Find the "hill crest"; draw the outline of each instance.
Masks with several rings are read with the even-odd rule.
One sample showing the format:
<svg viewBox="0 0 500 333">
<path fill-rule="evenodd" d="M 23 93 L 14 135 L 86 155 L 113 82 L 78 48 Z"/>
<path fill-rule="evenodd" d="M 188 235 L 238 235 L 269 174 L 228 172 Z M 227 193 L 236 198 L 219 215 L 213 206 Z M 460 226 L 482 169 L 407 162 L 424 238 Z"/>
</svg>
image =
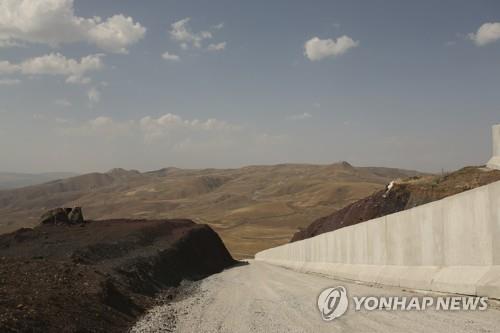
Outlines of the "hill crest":
<svg viewBox="0 0 500 333">
<path fill-rule="evenodd" d="M 83 207 L 89 219 L 137 218 L 148 219 L 189 218 L 201 223 L 210 224 L 221 236 L 235 257 L 250 257 L 259 250 L 288 242 L 291 236 L 301 227 L 305 227 L 316 219 L 339 209 L 382 188 L 391 180 L 421 174 L 415 171 L 385 168 L 355 167 L 345 161 L 328 165 L 288 164 L 243 167 L 238 169 L 190 169 L 168 168 L 142 173 L 134 170 L 114 169 L 104 173 L 92 173 L 24 188 L 0 191 L 0 232 L 7 232 L 22 227 L 29 227 L 36 224 L 40 215 L 46 210 L 56 207 Z"/>
</svg>

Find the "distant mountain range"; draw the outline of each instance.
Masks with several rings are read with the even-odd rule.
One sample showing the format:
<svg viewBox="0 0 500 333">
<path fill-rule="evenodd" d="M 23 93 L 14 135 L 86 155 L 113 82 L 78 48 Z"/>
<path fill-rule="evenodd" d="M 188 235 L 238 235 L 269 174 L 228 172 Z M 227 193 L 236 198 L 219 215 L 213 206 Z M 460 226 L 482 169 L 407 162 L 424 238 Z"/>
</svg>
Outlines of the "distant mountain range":
<svg viewBox="0 0 500 333">
<path fill-rule="evenodd" d="M 355 167 L 346 162 L 327 165 L 288 164 L 268 166 L 250 166 L 237 169 L 208 169 L 192 170 L 169 168 L 143 173 L 118 169 L 103 173 L 92 173 L 23 188 L 0 191 L 0 232 L 11 231 L 18 228 L 36 225 L 40 216 L 45 210 L 56 207 L 68 207 L 83 206 L 85 218 L 94 219 L 127 218 L 142 219 L 189 218 L 199 223 L 208 223 L 220 234 L 231 253 L 238 258 L 249 257 L 260 250 L 288 242 L 293 234 L 299 229 L 307 226 L 319 217 L 325 216 L 381 189 L 392 180 L 421 174 L 418 172 L 391 168 Z"/>
<path fill-rule="evenodd" d="M 36 174 L 20 173 L 4 172 L 0 172 L 0 189 L 11 189 L 34 185 L 40 184 L 54 180 L 67 178 L 76 176 L 76 173 L 62 172 L 56 172 Z"/>
</svg>

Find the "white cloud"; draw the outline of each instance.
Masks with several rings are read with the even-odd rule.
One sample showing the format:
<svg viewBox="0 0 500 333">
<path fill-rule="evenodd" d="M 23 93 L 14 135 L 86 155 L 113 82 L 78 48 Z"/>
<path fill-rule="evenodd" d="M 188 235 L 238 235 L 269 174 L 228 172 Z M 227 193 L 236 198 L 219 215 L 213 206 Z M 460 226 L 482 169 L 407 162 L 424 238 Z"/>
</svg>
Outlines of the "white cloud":
<svg viewBox="0 0 500 333">
<path fill-rule="evenodd" d="M 91 83 L 91 81 L 92 81 L 90 77 L 84 77 L 76 75 L 71 75 L 66 79 L 66 83 L 75 84 L 80 84 L 85 85 Z"/>
<path fill-rule="evenodd" d="M 17 64 L 6 61 L 0 61 L 0 74 L 7 74 L 18 73 L 28 75 L 57 75 L 68 76 L 67 82 L 72 82 L 78 80 L 86 80 L 83 77 L 87 72 L 96 71 L 103 68 L 102 55 L 99 54 L 86 56 L 78 60 L 67 58 L 59 53 L 52 53 L 45 55 L 29 59 Z"/>
<path fill-rule="evenodd" d="M 0 61 L 0 74 L 10 74 L 14 73 L 19 70 L 18 66 L 12 64 L 8 61 Z"/>
<path fill-rule="evenodd" d="M 168 52 L 166 52 L 162 54 L 162 58 L 165 60 L 175 61 L 179 61 L 180 59 L 180 57 L 178 55 L 172 54 L 167 51 Z"/>
<path fill-rule="evenodd" d="M 218 142 L 221 140 L 231 140 L 240 135 L 243 129 L 242 127 L 228 122 L 211 118 L 203 121 L 198 119 L 186 120 L 178 115 L 169 113 L 157 118 L 149 116 L 144 117 L 138 121 L 117 121 L 110 117 L 104 116 L 100 116 L 72 127 L 66 126 L 58 130 L 60 134 L 72 136 L 85 136 L 100 135 L 110 137 L 115 136 L 135 136 L 139 135 L 142 141 L 147 144 L 165 144 L 171 148 L 177 147 L 198 145 L 210 142 Z"/>
<path fill-rule="evenodd" d="M 303 120 L 307 119 L 312 118 L 312 114 L 308 113 L 309 112 L 305 112 L 301 114 L 293 115 L 290 118 L 290 119 L 295 120 Z"/>
<path fill-rule="evenodd" d="M 189 25 L 190 18 L 186 18 L 171 24 L 171 29 L 169 32 L 172 39 L 181 42 L 181 46 L 186 49 L 190 45 L 196 48 L 200 48 L 202 41 L 206 39 L 210 39 L 213 37 L 211 31 L 202 31 L 195 33 L 192 31 Z"/>
<path fill-rule="evenodd" d="M 220 51 L 224 50 L 226 46 L 226 42 L 220 42 L 222 43 L 213 44 L 209 44 L 207 48 L 207 50 L 212 51 Z"/>
<path fill-rule="evenodd" d="M 151 129 L 162 128 L 160 129 L 171 130 L 177 128 L 185 128 L 199 130 L 205 130 L 209 131 L 214 130 L 238 130 L 240 127 L 229 123 L 212 118 L 208 119 L 205 121 L 201 121 L 197 119 L 191 120 L 185 120 L 180 116 L 173 114 L 169 113 L 157 118 L 153 118 L 149 116 L 142 118 L 140 122 L 142 128 L 147 131 Z"/>
<path fill-rule="evenodd" d="M 101 94 L 99 90 L 96 89 L 98 88 L 92 87 L 88 90 L 87 95 L 89 102 L 90 107 L 92 107 L 96 104 L 100 102 L 101 96 Z"/>
<path fill-rule="evenodd" d="M 500 21 L 495 23 L 485 23 L 478 29 L 476 33 L 471 33 L 467 36 L 476 43 L 475 44 L 479 46 L 483 46 L 494 42 L 500 39 Z"/>
<path fill-rule="evenodd" d="M 87 72 L 101 69 L 103 66 L 101 59 L 101 55 L 91 55 L 81 58 L 80 61 L 73 59 L 69 59 L 58 53 L 54 53 L 26 60 L 21 65 L 21 70 L 23 74 L 37 74 L 60 75 L 66 75 L 81 76 Z"/>
<path fill-rule="evenodd" d="M 88 122 L 91 126 L 91 127 L 95 129 L 105 127 L 110 125 L 114 123 L 111 117 L 100 116 Z"/>
<path fill-rule="evenodd" d="M 55 48 L 61 44 L 84 41 L 93 44 L 106 51 L 118 53 L 127 53 L 127 48 L 141 39 L 145 34 L 146 30 L 142 25 L 131 18 L 120 14 L 112 16 L 106 19 L 97 16 L 90 18 L 85 18 L 74 15 L 74 0 L 1 0 L 0 5 L 0 42 L 5 46 L 14 46 L 20 42 L 38 43 L 47 44 Z"/>
<path fill-rule="evenodd" d="M 360 41 L 356 41 L 345 35 L 340 37 L 336 40 L 328 39 L 319 39 L 318 37 L 314 37 L 307 41 L 304 46 L 305 51 L 304 53 L 310 61 L 317 61 L 329 57 L 333 57 L 338 56 L 345 53 L 350 49 L 358 46 Z"/>
<path fill-rule="evenodd" d="M 169 32 L 171 38 L 179 43 L 182 50 L 187 50 L 191 48 L 199 49 L 203 47 L 204 49 L 203 42 L 206 40 L 210 40 L 214 38 L 213 34 L 216 30 L 220 30 L 224 27 L 224 23 L 220 23 L 214 26 L 212 26 L 210 30 L 204 30 L 197 32 L 193 32 L 189 24 L 191 19 L 188 17 L 171 24 L 171 28 Z M 224 50 L 226 46 L 226 42 L 221 42 L 219 43 L 210 43 L 206 48 L 206 50 L 213 51 L 219 51 Z"/>
<path fill-rule="evenodd" d="M 180 116 L 169 113 L 156 119 L 149 116 L 143 117 L 140 121 L 140 125 L 142 130 L 144 131 L 146 135 L 151 137 L 160 136 L 166 131 L 174 129 L 175 127 L 182 126 L 183 122 L 182 118 Z"/>
<path fill-rule="evenodd" d="M 212 27 L 216 30 L 219 30 L 223 28 L 224 27 L 224 23 L 222 22 Z"/>
<path fill-rule="evenodd" d="M 171 135 L 178 135 L 184 132 L 216 132 L 239 131 L 242 127 L 212 118 L 205 121 L 201 121 L 197 119 L 191 120 L 184 120 L 181 116 L 169 113 L 158 118 L 154 118 L 149 116 L 142 118 L 139 123 L 144 135 L 145 141 L 150 143 L 158 139 Z"/>
<path fill-rule="evenodd" d="M 22 82 L 18 79 L 11 79 L 8 78 L 4 79 L 0 79 L 0 85 L 5 85 L 9 86 L 16 85 L 20 84 Z"/>
<path fill-rule="evenodd" d="M 96 25 L 90 32 L 91 40 L 95 42 L 100 47 L 105 50 L 118 53 L 127 53 L 127 47 L 132 44 L 133 44 L 142 39 L 146 31 L 147 30 L 138 23 L 135 23 L 131 17 L 126 17 L 122 15 L 114 15 L 106 21 Z"/>
<path fill-rule="evenodd" d="M 66 99 L 58 99 L 54 101 L 54 104 L 58 106 L 64 107 L 68 107 L 72 106 L 72 103 Z"/>
<path fill-rule="evenodd" d="M 98 162 L 97 169 L 108 169 L 119 164 L 126 165 L 132 163 L 134 168 L 151 169 L 164 165 L 170 165 L 174 160 L 176 165 L 194 166 L 202 164 L 213 167 L 214 156 L 221 157 L 214 160 L 221 165 L 230 165 L 254 163 L 263 163 L 270 160 L 277 162 L 285 160 L 292 148 L 292 139 L 277 132 L 270 134 L 261 132 L 250 125 L 246 127 L 222 120 L 185 118 L 171 113 L 160 117 L 156 116 L 143 117 L 142 122 L 138 119 L 118 119 L 102 113 L 85 121 L 72 120 L 68 122 L 51 119 L 39 120 L 52 127 L 52 131 L 44 130 L 43 138 L 50 139 L 47 146 L 41 147 L 40 151 L 52 151 L 55 143 L 59 151 L 76 152 L 79 158 L 68 160 L 75 167 L 89 168 L 88 164 Z M 129 156 L 137 156 L 131 161 Z"/>
</svg>

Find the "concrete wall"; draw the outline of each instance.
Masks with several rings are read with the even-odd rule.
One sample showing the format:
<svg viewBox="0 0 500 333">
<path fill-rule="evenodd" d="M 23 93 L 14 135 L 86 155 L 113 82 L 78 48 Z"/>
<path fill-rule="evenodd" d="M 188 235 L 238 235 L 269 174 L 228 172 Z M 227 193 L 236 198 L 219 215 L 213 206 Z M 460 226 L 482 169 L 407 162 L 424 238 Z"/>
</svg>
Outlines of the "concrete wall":
<svg viewBox="0 0 500 333">
<path fill-rule="evenodd" d="M 301 271 L 323 273 L 334 277 L 417 289 L 478 295 L 500 298 L 500 181 L 411 209 L 317 236 L 312 238 L 266 250 L 256 254 L 255 259 L 289 267 Z"/>
<path fill-rule="evenodd" d="M 493 135 L 493 150 L 492 157 L 487 164 L 488 168 L 500 169 L 500 124 L 496 125 L 494 125 L 492 129 Z"/>
</svg>

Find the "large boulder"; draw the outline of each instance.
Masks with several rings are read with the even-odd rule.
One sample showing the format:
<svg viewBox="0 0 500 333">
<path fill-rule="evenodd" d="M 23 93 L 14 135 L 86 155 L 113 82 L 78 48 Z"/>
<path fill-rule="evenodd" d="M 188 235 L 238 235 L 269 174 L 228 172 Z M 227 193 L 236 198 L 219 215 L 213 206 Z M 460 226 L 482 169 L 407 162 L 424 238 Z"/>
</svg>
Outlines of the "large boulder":
<svg viewBox="0 0 500 333">
<path fill-rule="evenodd" d="M 40 219 L 40 224 L 79 224 L 84 223 L 84 219 L 81 207 L 77 207 L 73 208 L 56 208 L 48 211 L 43 214 Z"/>
<path fill-rule="evenodd" d="M 52 224 L 69 223 L 68 215 L 65 209 L 63 208 L 55 208 L 44 213 L 40 218 L 40 223 L 43 224 Z"/>
<path fill-rule="evenodd" d="M 82 209 L 81 207 L 74 207 L 68 214 L 68 218 L 70 223 L 75 224 L 79 224 L 84 223 L 84 219 Z"/>
</svg>

